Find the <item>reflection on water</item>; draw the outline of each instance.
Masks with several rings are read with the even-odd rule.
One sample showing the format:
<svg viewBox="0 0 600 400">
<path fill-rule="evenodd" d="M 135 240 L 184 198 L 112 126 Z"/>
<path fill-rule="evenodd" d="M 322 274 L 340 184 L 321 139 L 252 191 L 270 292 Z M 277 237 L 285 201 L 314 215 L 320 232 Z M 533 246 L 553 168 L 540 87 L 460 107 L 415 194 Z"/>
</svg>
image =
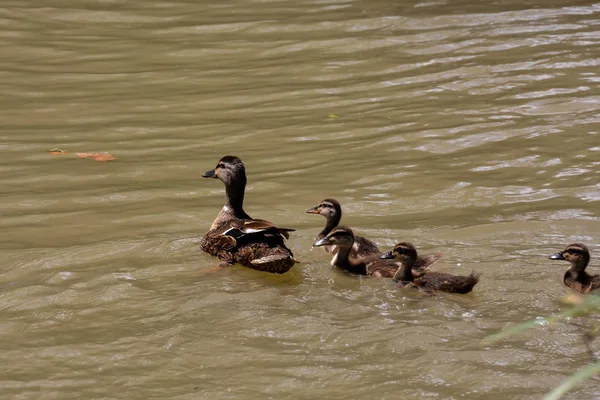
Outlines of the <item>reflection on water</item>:
<svg viewBox="0 0 600 400">
<path fill-rule="evenodd" d="M 151 397 L 182 398 L 330 397 L 455 398 L 536 399 L 562 379 L 590 361 L 578 326 L 567 323 L 537 329 L 486 347 L 479 341 L 509 324 L 559 311 L 564 267 L 544 258 L 574 240 L 586 243 L 594 254 L 600 254 L 597 208 L 600 192 L 598 181 L 599 5 L 553 1 L 532 5 L 508 1 L 476 4 L 444 2 L 241 2 L 212 4 L 192 2 L 89 2 L 84 6 L 61 1 L 42 4 L 27 1 L 5 4 L 0 82 L 2 89 L 2 221 L 0 297 L 3 377 L 0 387 L 11 398 Z M 432 295 L 396 289 L 388 280 L 360 279 L 332 269 L 324 252 L 310 247 L 324 221 L 303 212 L 326 196 L 338 199 L 344 207 L 343 221 L 387 250 L 399 240 L 411 240 L 423 253 L 441 251 L 444 257 L 435 270 L 459 273 L 482 272 L 482 280 L 471 295 Z M 199 178 L 225 154 L 234 154 L 245 160 L 249 182 L 245 208 L 249 213 L 297 229 L 288 244 L 303 262 L 281 277 L 237 267 L 211 273 L 218 261 L 199 251 L 198 242 L 223 204 L 223 190 Z M 109 152 L 118 159 L 106 163 L 78 159 L 74 152 Z M 572 391 L 567 398 L 597 398 L 600 394 L 593 381 Z M 46 150 L 59 146 L 72 153 L 51 157 Z"/>
</svg>

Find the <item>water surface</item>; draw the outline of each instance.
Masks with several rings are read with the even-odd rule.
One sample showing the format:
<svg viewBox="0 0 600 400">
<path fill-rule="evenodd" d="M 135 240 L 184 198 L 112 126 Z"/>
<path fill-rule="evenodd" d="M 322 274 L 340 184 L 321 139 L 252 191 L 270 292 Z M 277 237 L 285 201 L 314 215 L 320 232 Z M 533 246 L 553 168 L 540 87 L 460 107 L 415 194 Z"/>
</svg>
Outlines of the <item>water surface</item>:
<svg viewBox="0 0 600 400">
<path fill-rule="evenodd" d="M 565 264 L 545 259 L 573 241 L 586 242 L 593 254 L 600 254 L 599 202 L 600 5 L 582 1 L 468 3 L 464 2 L 277 1 L 233 2 L 92 1 L 80 5 L 61 0 L 7 2 L 0 18 L 2 28 L 0 71 L 2 218 L 0 293 L 1 391 L 7 399 L 139 398 L 204 399 L 276 398 L 280 399 L 349 398 L 536 399 L 592 360 L 582 341 L 583 328 L 570 322 L 547 326 L 484 347 L 480 340 L 514 323 L 560 312 Z M 310 246 L 325 219 L 303 212 L 328 196 L 343 204 L 345 222 L 387 250 L 399 240 L 411 240 L 421 252 L 445 253 L 436 270 L 464 274 L 476 269 L 483 276 L 471 295 L 429 295 L 397 288 L 388 280 L 360 279 L 330 268 L 328 256 Z M 218 261 L 199 251 L 199 241 L 224 203 L 221 183 L 199 177 L 226 154 L 238 155 L 246 163 L 249 183 L 245 207 L 250 215 L 298 229 L 288 243 L 302 263 L 281 277 L 238 267 L 212 272 Z M 570 392 L 566 399 L 592 399 L 600 396 L 597 377 Z M 118 159 L 107 163 L 79 159 L 74 152 L 109 152 Z M 52 157 L 46 150 L 57 147 L 72 153 Z"/>
</svg>

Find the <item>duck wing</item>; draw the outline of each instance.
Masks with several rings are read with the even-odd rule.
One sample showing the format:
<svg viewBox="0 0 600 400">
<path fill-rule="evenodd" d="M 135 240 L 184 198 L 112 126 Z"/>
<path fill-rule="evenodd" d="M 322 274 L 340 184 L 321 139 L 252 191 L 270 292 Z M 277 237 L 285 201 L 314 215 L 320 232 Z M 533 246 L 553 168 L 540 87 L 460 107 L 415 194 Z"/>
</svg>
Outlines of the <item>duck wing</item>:
<svg viewBox="0 0 600 400">
<path fill-rule="evenodd" d="M 381 259 L 376 255 L 365 259 L 367 271 L 367 274 L 371 276 L 376 277 L 393 278 L 398 270 L 401 266 L 399 263 L 392 259 Z"/>
<path fill-rule="evenodd" d="M 372 241 L 362 236 L 356 236 L 350 255 L 354 257 L 361 258 L 368 257 L 366 256 L 376 255 L 380 253 L 378 246 Z"/>
<path fill-rule="evenodd" d="M 272 222 L 260 219 L 235 219 L 230 222 L 228 228 L 224 230 L 222 234 L 228 236 L 235 238 L 236 240 L 242 238 L 240 237 L 256 234 L 263 234 L 268 232 L 280 234 L 287 239 L 289 239 L 289 232 L 294 231 L 296 229 L 285 228 L 281 228 L 277 226 Z"/>
<path fill-rule="evenodd" d="M 233 258 L 231 252 L 237 245 L 236 239 L 232 237 L 223 235 L 218 231 L 208 231 L 201 240 L 200 246 L 203 251 L 217 257 L 223 261 L 229 263 L 233 263 Z"/>
<path fill-rule="evenodd" d="M 414 263 L 412 267 L 413 272 L 423 272 L 427 269 L 432 265 L 442 258 L 442 253 L 434 253 L 436 254 L 431 254 L 423 256 L 418 256 Z"/>
<path fill-rule="evenodd" d="M 600 288 L 600 275 L 591 275 L 587 274 L 580 276 L 580 280 L 574 278 L 569 271 L 565 274 L 564 281 L 565 285 L 581 293 L 586 294 L 590 293 L 590 292 Z"/>
</svg>

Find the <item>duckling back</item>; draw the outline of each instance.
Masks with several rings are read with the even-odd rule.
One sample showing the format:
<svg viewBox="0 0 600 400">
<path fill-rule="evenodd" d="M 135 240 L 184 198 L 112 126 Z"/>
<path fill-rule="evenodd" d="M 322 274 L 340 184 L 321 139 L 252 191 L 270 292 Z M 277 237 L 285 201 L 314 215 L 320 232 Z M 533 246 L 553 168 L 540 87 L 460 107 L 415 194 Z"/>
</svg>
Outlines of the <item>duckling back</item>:
<svg viewBox="0 0 600 400">
<path fill-rule="evenodd" d="M 415 279 L 412 283 L 416 286 L 428 290 L 438 290 L 453 293 L 465 294 L 471 292 L 473 288 L 479 281 L 479 275 L 474 272 L 467 276 L 449 274 L 436 272 L 428 272 Z"/>
</svg>

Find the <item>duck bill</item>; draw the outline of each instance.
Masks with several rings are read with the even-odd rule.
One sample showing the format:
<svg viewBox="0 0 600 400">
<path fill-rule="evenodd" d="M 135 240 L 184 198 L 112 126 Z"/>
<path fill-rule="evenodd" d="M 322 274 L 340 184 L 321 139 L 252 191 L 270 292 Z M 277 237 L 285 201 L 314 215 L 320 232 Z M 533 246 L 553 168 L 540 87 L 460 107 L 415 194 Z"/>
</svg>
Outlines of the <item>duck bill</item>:
<svg viewBox="0 0 600 400">
<path fill-rule="evenodd" d="M 306 213 L 314 214 L 318 214 L 319 213 L 318 210 L 318 206 L 314 206 L 316 207 L 313 207 L 307 210 Z"/>
<path fill-rule="evenodd" d="M 381 254 L 379 258 L 382 259 L 393 259 L 394 257 L 392 253 L 392 251 L 388 251 L 388 252 Z"/>
<path fill-rule="evenodd" d="M 551 255 L 547 258 L 554 260 L 565 260 L 565 259 L 562 253 L 557 253 L 552 255 Z"/>
<path fill-rule="evenodd" d="M 331 244 L 331 243 L 327 238 L 323 238 L 313 243 L 313 247 L 318 247 Z"/>
<path fill-rule="evenodd" d="M 216 172 L 215 169 L 214 169 L 207 171 L 202 174 L 202 177 L 207 178 L 217 178 Z"/>
</svg>

